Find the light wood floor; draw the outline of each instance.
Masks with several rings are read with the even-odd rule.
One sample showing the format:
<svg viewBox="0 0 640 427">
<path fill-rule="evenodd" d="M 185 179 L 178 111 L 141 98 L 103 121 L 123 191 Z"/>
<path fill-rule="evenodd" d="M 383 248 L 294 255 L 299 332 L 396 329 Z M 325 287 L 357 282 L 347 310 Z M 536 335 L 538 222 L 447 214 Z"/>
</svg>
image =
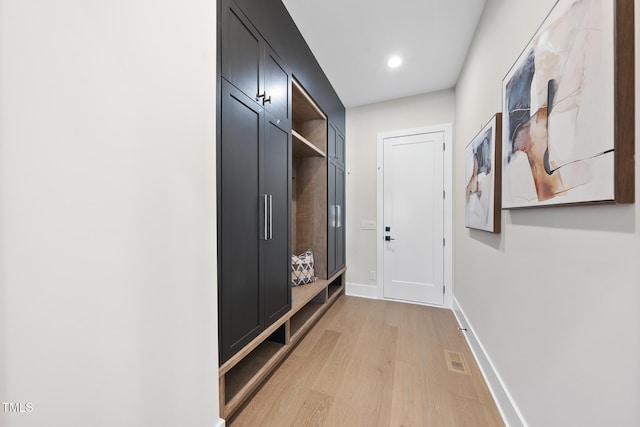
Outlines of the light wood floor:
<svg viewBox="0 0 640 427">
<path fill-rule="evenodd" d="M 342 296 L 309 333 L 264 385 L 227 425 L 231 427 L 285 426 L 368 427 L 376 426 L 461 427 L 505 426 L 451 311 L 429 307 Z M 446 350 L 463 354 L 470 375 L 448 370 Z"/>
</svg>

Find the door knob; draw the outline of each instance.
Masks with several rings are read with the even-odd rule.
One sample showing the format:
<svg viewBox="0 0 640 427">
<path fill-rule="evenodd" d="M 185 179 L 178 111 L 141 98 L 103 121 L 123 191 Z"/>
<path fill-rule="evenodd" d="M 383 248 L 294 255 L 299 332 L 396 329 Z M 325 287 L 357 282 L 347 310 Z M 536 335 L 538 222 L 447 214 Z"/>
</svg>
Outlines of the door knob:
<svg viewBox="0 0 640 427">
<path fill-rule="evenodd" d="M 396 240 L 390 236 L 385 236 L 385 241 L 391 241 Z"/>
</svg>

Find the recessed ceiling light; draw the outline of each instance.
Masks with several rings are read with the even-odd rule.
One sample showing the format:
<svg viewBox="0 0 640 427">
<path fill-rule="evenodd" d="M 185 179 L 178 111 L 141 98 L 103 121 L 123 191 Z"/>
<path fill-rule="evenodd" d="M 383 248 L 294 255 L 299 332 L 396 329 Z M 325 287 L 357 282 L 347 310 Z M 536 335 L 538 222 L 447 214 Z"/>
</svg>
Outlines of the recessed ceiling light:
<svg viewBox="0 0 640 427">
<path fill-rule="evenodd" d="M 402 63 L 402 59 L 398 56 L 392 56 L 388 61 L 388 63 L 387 63 L 390 68 L 395 68 L 399 67 Z"/>
</svg>

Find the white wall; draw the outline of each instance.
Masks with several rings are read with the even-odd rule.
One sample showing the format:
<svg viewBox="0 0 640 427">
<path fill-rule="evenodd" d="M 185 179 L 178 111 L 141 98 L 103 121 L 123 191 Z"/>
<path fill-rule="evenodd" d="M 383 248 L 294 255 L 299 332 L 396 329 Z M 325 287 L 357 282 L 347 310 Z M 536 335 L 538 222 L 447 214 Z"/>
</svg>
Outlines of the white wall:
<svg viewBox="0 0 640 427">
<path fill-rule="evenodd" d="M 215 243 L 215 1 L 74 0 L 46 1 L 0 0 L 0 402 L 31 402 L 32 413 L 7 414 L 0 406 L 0 425 L 8 427 L 40 426 L 213 426 L 218 423 L 216 262 Z"/>
<path fill-rule="evenodd" d="M 454 228 L 455 295 L 528 426 L 640 426 L 640 266 L 640 211 L 636 205 L 550 208 L 503 212 L 502 233 L 496 236 L 464 228 L 464 147 L 478 131 L 480 125 L 501 109 L 501 80 L 553 5 L 555 0 L 529 1 L 489 0 L 456 88 L 456 149 L 454 155 L 454 188 L 456 192 Z M 640 201 L 640 162 L 636 161 L 636 200 Z M 640 126 L 636 126 L 636 153 L 640 153 Z M 636 22 L 640 22 L 640 2 L 635 0 Z M 636 58 L 640 58 L 640 40 L 636 29 Z M 640 104 L 636 100 L 636 117 L 640 116 Z"/>
<path fill-rule="evenodd" d="M 434 93 L 410 97 L 348 109 L 346 113 L 346 168 L 347 236 L 346 241 L 347 249 L 347 292 L 358 286 L 360 292 L 368 286 L 375 287 L 375 281 L 369 279 L 369 271 L 376 271 L 376 230 L 361 230 L 362 220 L 376 220 L 377 138 L 378 133 L 448 123 L 452 123 L 454 115 L 454 90 L 447 90 Z"/>
</svg>

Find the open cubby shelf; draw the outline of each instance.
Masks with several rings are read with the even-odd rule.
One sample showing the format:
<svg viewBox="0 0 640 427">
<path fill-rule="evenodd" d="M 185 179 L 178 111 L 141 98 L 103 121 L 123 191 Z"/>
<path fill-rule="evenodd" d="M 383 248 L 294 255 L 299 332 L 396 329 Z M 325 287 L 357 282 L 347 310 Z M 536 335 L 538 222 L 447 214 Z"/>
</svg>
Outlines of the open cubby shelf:
<svg viewBox="0 0 640 427">
<path fill-rule="evenodd" d="M 312 248 L 314 254 L 315 268 L 315 275 L 321 279 L 327 279 L 327 244 L 328 236 L 327 231 L 328 165 L 326 153 L 328 125 L 326 116 L 295 78 L 292 81 L 292 203 L 292 250 L 296 255 Z"/>
<path fill-rule="evenodd" d="M 227 418 L 240 408 L 244 401 L 255 392 L 284 359 L 287 355 L 339 297 L 344 293 L 345 283 L 345 268 L 341 270 L 327 280 L 319 279 L 312 283 L 292 288 L 292 309 L 257 337 L 242 350 L 222 365 L 219 370 L 220 396 L 220 408 L 222 417 Z M 276 342 L 279 336 L 284 336 L 284 343 Z"/>
<path fill-rule="evenodd" d="M 316 149 L 324 158 L 327 148 L 327 117 L 306 92 L 297 80 L 292 79 L 292 132 L 295 140 L 297 134 L 299 141 L 297 142 L 302 142 Z M 294 152 L 295 150 L 296 141 L 294 141 Z"/>
<path fill-rule="evenodd" d="M 303 122 L 321 119 L 326 119 L 326 116 L 323 111 L 319 108 L 315 102 L 308 94 L 295 77 L 292 80 L 292 102 L 296 104 L 292 111 L 294 121 L 299 122 Z"/>
<path fill-rule="evenodd" d="M 328 298 L 330 299 L 335 297 L 341 292 L 343 288 L 342 284 L 340 284 L 330 283 L 328 287 L 327 288 L 328 294 Z"/>
<path fill-rule="evenodd" d="M 290 319 L 290 339 L 295 341 L 298 337 L 300 332 L 304 331 L 305 327 L 309 323 L 314 321 L 317 315 L 321 314 L 320 309 L 323 303 L 313 302 L 309 302 Z"/>
<path fill-rule="evenodd" d="M 326 157 L 326 153 L 321 150 L 302 135 L 296 131 L 292 129 L 292 155 L 294 158 L 307 157 Z"/>
</svg>

